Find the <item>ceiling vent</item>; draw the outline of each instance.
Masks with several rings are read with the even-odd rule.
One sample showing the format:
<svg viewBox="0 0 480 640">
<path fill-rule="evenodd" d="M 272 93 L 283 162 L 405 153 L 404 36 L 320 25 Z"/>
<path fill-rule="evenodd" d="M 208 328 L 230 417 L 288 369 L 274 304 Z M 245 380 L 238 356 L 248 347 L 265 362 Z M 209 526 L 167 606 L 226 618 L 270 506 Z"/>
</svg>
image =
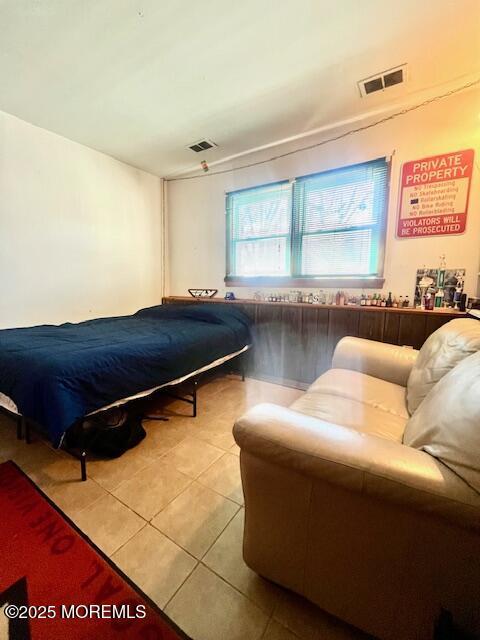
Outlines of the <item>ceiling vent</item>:
<svg viewBox="0 0 480 640">
<path fill-rule="evenodd" d="M 375 92 L 382 91 L 396 85 L 403 83 L 407 80 L 407 65 L 404 64 L 397 67 L 387 70 L 376 75 L 362 80 L 357 83 L 362 97 L 365 97 L 370 94 Z"/>
<path fill-rule="evenodd" d="M 205 139 L 204 139 L 193 143 L 194 144 L 188 146 L 189 149 L 197 153 L 208 150 L 212 148 L 217 146 L 215 143 L 209 140 Z"/>
</svg>

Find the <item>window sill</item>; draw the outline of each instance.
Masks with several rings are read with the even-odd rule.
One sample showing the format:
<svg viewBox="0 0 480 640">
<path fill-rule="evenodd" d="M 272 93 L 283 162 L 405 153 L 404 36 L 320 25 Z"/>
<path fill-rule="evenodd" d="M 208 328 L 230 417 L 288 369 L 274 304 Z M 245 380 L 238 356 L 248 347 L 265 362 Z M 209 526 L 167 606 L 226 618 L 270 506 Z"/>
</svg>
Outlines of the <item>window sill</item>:
<svg viewBox="0 0 480 640">
<path fill-rule="evenodd" d="M 380 289 L 384 286 L 385 279 L 381 277 L 331 277 L 307 278 L 284 276 L 259 276 L 253 277 L 231 276 L 226 276 L 224 280 L 227 285 L 238 287 L 294 287 L 322 289 L 323 288 L 354 289 Z"/>
</svg>

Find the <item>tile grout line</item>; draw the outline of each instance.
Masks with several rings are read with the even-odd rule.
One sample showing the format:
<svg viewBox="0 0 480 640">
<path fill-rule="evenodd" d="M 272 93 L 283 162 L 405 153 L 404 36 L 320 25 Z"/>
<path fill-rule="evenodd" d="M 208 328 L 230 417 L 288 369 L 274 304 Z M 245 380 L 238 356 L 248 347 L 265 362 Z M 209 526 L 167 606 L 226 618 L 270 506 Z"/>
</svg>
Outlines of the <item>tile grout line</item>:
<svg viewBox="0 0 480 640">
<path fill-rule="evenodd" d="M 198 559 L 194 558 L 196 560 L 196 564 L 194 565 L 192 569 L 171 596 L 166 602 L 163 607 L 161 607 L 162 611 L 166 612 L 166 609 L 170 603 L 183 587 L 187 581 L 192 575 L 193 573 L 201 563 Z"/>
<path fill-rule="evenodd" d="M 239 595 L 249 601 L 248 602 L 266 616 L 266 624 L 261 636 L 257 640 L 261 640 L 266 632 L 269 624 L 273 616 L 273 612 L 269 614 L 246 594 L 239 590 L 236 586 L 232 584 L 225 578 L 203 562 L 202 560 L 199 560 L 188 576 L 168 601 L 163 609 L 165 611 L 167 607 L 184 585 L 187 580 L 198 567 L 200 565 L 204 568 L 212 573 L 226 585 L 234 590 Z"/>
<path fill-rule="evenodd" d="M 116 549 L 110 554 L 107 556 L 111 559 L 114 554 L 118 552 L 129 542 L 138 534 L 145 529 L 145 528 L 148 524 L 148 522 L 144 521 L 144 525 L 136 532 L 131 536 Z"/>
<path fill-rule="evenodd" d="M 156 516 L 153 517 L 149 524 L 154 528 L 184 551 L 193 557 L 199 562 L 201 561 L 218 539 L 242 507 L 235 503 L 231 501 L 229 501 L 237 507 L 236 511 L 228 521 L 227 523 L 215 539 L 202 556 L 202 558 L 200 559 L 193 555 L 192 552 L 188 550 L 184 547 L 177 541 L 172 538 L 166 533 L 153 524 L 152 521 Z M 181 492 L 183 493 L 196 481 L 192 481 L 192 483 Z M 170 502 L 172 502 L 182 494 L 177 494 L 179 495 Z M 158 516 L 163 510 L 163 509 L 157 513 Z M 207 488 L 201 485 L 199 485 L 203 488 Z"/>
<path fill-rule="evenodd" d="M 110 559 L 128 544 L 136 535 L 140 533 L 149 525 L 180 549 L 193 560 L 193 566 L 185 578 L 172 595 L 161 608 L 165 610 L 183 587 L 192 574 L 201 565 L 205 570 L 209 571 L 263 613 L 266 619 L 265 627 L 258 637 L 258 640 L 265 637 L 273 620 L 283 627 L 285 626 L 275 619 L 275 613 L 278 609 L 279 603 L 279 597 L 275 596 L 274 606 L 270 612 L 257 604 L 250 596 L 243 592 L 216 571 L 207 565 L 205 561 L 206 557 L 245 505 L 221 493 L 217 489 L 203 483 L 201 476 L 206 473 L 220 460 L 227 454 L 238 456 L 232 451 L 234 444 L 225 448 L 200 437 L 195 429 L 202 429 L 206 431 L 212 426 L 212 432 L 215 432 L 214 423 L 228 417 L 234 425 L 235 419 L 232 409 L 227 408 L 223 405 L 220 413 L 206 411 L 206 418 L 204 424 L 191 424 L 191 432 L 185 434 L 178 443 L 169 448 L 160 455 L 151 459 L 145 458 L 145 465 L 138 469 L 128 478 L 110 488 L 106 488 L 94 476 L 88 476 L 105 494 L 97 498 L 77 512 L 81 513 L 94 505 L 103 497 L 109 495 L 142 520 L 142 527 L 131 536 L 109 555 Z M 217 450 L 221 454 L 210 463 L 197 476 L 189 478 L 188 484 L 149 519 L 139 513 L 114 494 L 122 485 L 143 472 L 149 467 L 160 461 L 188 438 L 192 438 L 199 443 L 205 444 Z M 223 527 L 199 559 L 177 542 L 152 524 L 152 520 L 157 516 L 182 494 L 192 487 L 194 483 L 203 489 L 213 493 L 235 505 L 236 509 Z M 202 398 L 202 403 L 206 401 L 210 404 L 221 404 L 221 394 L 229 389 L 230 385 L 226 383 L 215 391 L 209 394 L 207 398 Z M 237 392 L 245 394 L 247 390 L 239 387 Z M 61 452 L 54 450 L 60 457 L 66 459 Z M 182 473 L 172 465 L 172 469 Z M 218 433 L 223 433 L 223 427 Z M 229 430 L 225 429 L 225 436 Z M 263 401 L 260 397 L 257 402 Z"/>
<path fill-rule="evenodd" d="M 120 502 L 149 523 L 158 515 L 167 508 L 170 504 L 187 490 L 194 483 L 198 483 L 202 488 L 207 489 L 215 493 L 219 496 L 231 502 L 236 506 L 243 508 L 244 504 L 237 501 L 227 496 L 225 496 L 215 489 L 204 484 L 199 480 L 200 476 L 204 473 L 227 453 L 227 451 L 223 451 L 222 455 L 214 461 L 203 471 L 197 476 L 193 478 L 178 469 L 173 465 L 170 467 L 177 472 L 187 477 L 190 481 L 177 495 L 172 498 L 151 517 L 147 520 L 143 515 L 139 513 L 132 507 L 126 503 L 119 497 L 112 492 L 118 490 L 121 486 L 132 479 L 140 471 L 135 473 L 130 479 L 123 481 L 115 488 L 111 490 L 102 488 Z"/>
<path fill-rule="evenodd" d="M 130 480 L 136 475 L 144 470 L 157 461 L 155 460 L 149 460 L 147 464 L 139 469 L 131 475 L 129 479 L 123 480 L 117 485 L 111 488 L 107 488 L 102 486 L 101 483 L 97 480 L 96 482 L 101 486 L 107 491 L 112 494 L 112 491 L 117 490 L 121 485 Z M 95 476 L 90 476 L 90 478 L 95 480 Z M 116 459 L 111 459 L 114 460 Z"/>
<path fill-rule="evenodd" d="M 267 610 L 265 609 L 252 599 L 250 595 L 247 594 L 242 591 L 235 585 L 229 581 L 226 577 L 222 576 L 218 571 L 205 563 L 202 558 L 198 563 L 213 573 L 218 577 L 224 582 L 231 587 L 238 593 L 248 600 L 267 616 L 268 619 L 273 618 L 274 611 L 276 607 L 277 603 L 275 600 L 275 606 L 274 606 L 271 613 L 267 613 Z M 276 601 L 278 597 L 279 596 L 275 596 Z"/>
<path fill-rule="evenodd" d="M 134 508 L 130 506 L 126 503 L 119 497 L 113 494 L 112 493 L 113 497 L 123 504 L 135 513 L 141 517 L 149 524 L 152 526 L 152 520 L 171 504 L 175 500 L 191 486 L 195 480 L 189 478 L 190 482 L 176 495 L 167 501 L 167 503 L 155 513 L 152 517 L 148 519 L 144 516 L 137 512 Z"/>
<path fill-rule="evenodd" d="M 166 608 L 168 605 L 178 592 L 179 591 L 181 587 L 191 574 L 195 568 L 197 568 L 199 564 L 200 564 L 210 570 L 212 570 L 203 563 L 203 559 L 217 541 L 219 538 L 223 533 L 231 522 L 232 522 L 233 518 L 237 515 L 241 507 L 237 509 L 237 510 L 228 521 L 224 527 L 208 548 L 204 553 L 200 559 L 199 559 L 194 556 L 195 560 L 197 560 L 197 564 L 189 575 L 182 584 L 175 592 L 168 601 L 165 605 Z M 222 578 L 226 584 L 230 584 L 230 583 Z M 183 550 L 183 547 L 177 543 L 174 544 L 176 544 L 182 548 Z M 229 585 L 232 586 L 234 589 L 233 585 Z M 174 542 L 176 541 L 171 540 Z"/>
<path fill-rule="evenodd" d="M 269 619 L 266 627 L 262 635 L 259 640 L 264 640 L 264 639 L 269 628 L 271 622 L 274 622 L 291 634 L 295 640 L 312 640 L 309 638 L 303 638 L 293 631 L 288 627 L 273 617 L 273 612 Z"/>
</svg>

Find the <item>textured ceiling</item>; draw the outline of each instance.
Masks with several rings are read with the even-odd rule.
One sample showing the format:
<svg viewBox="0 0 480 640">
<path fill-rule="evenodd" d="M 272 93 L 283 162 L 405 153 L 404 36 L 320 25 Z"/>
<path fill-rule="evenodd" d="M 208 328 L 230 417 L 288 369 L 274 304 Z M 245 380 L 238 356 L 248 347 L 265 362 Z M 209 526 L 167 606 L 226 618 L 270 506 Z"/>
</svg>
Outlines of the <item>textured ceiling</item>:
<svg viewBox="0 0 480 640">
<path fill-rule="evenodd" d="M 424 89 L 432 88 L 480 70 L 480 2 L 476 0 L 279 0 L 89 0 L 0 0 L 0 109 L 158 175 L 172 174 L 205 158 L 210 161 L 384 106 Z M 361 100 L 356 84 L 357 80 L 405 62 L 409 63 L 409 83 Z M 215 141 L 220 148 L 196 155 L 184 147 L 204 136 Z"/>
</svg>

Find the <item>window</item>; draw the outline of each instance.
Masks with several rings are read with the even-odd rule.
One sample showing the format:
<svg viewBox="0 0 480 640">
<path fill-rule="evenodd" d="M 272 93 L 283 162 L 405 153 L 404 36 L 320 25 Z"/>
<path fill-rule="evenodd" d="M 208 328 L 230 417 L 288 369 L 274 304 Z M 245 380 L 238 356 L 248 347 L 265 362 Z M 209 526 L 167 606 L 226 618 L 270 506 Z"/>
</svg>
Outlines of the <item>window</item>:
<svg viewBox="0 0 480 640">
<path fill-rule="evenodd" d="M 291 219 L 292 199 L 291 186 L 287 181 L 250 189 L 234 192 L 227 195 L 227 219 L 229 230 L 229 273 L 248 277 L 253 276 L 290 276 Z"/>
<path fill-rule="evenodd" d="M 383 273 L 384 239 L 389 171 L 386 159 L 379 160 L 298 178 L 292 182 L 283 182 L 234 192 L 227 194 L 227 283 L 233 284 L 314 286 L 324 280 L 326 285 L 336 286 L 337 280 L 346 286 L 379 286 Z"/>
</svg>

